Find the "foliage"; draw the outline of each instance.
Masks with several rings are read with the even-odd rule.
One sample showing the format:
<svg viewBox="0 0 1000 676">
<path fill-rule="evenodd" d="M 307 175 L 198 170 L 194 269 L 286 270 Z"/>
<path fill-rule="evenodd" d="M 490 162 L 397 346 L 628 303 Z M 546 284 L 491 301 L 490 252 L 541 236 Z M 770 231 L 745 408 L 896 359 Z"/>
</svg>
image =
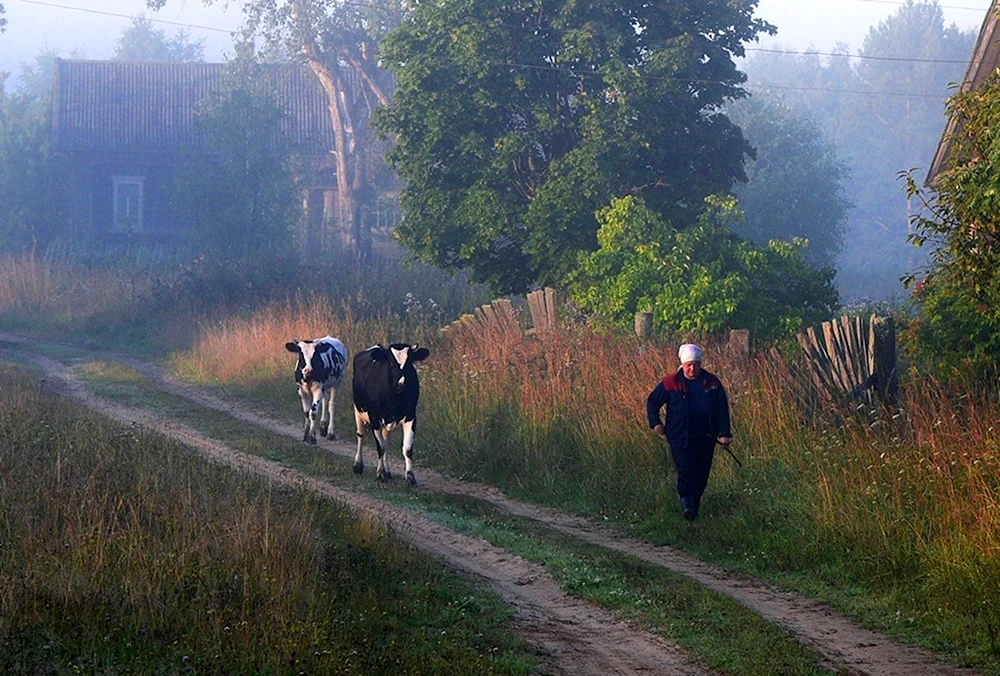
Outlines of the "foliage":
<svg viewBox="0 0 1000 676">
<path fill-rule="evenodd" d="M 804 259 L 817 266 L 833 266 L 842 247 L 847 217 L 852 205 L 845 195 L 844 184 L 849 171 L 838 155 L 838 150 L 809 113 L 795 110 L 773 95 L 762 93 L 734 103 L 726 108 L 731 118 L 740 127 L 757 154 L 747 165 L 748 182 L 733 189 L 746 218 L 736 232 L 762 247 L 773 239 L 788 241 L 797 238 L 808 239 L 809 246 L 803 250 Z"/>
<path fill-rule="evenodd" d="M 1000 358 L 1000 190 L 1000 75 L 995 74 L 976 91 L 956 93 L 949 103 L 948 112 L 958 118 L 960 125 L 954 134 L 949 168 L 938 176 L 933 186 L 926 191 L 920 188 L 911 174 L 907 175 L 908 194 L 919 199 L 926 209 L 913 218 L 914 234 L 910 240 L 918 246 L 930 245 L 934 250 L 929 269 L 915 272 L 905 280 L 909 283 L 923 276 L 914 293 L 921 306 L 921 321 L 913 328 L 917 354 L 948 371 L 959 365 L 966 365 L 965 376 L 969 371 L 992 374 Z"/>
<path fill-rule="evenodd" d="M 58 235 L 67 219 L 62 201 L 55 198 L 64 193 L 67 174 L 66 162 L 52 153 L 49 131 L 51 115 L 51 105 L 48 99 L 40 100 L 24 94 L 6 94 L 0 75 L 0 247 L 10 250 L 22 250 L 39 245 L 43 247 Z"/>
<path fill-rule="evenodd" d="M 377 200 L 376 188 L 367 175 L 380 169 L 380 153 L 368 129 L 368 122 L 374 108 L 387 103 L 392 92 L 392 81 L 378 57 L 379 45 L 385 34 L 400 22 L 405 4 L 400 0 L 389 0 L 370 4 L 332 0 L 247 0 L 240 3 L 245 19 L 242 34 L 244 44 L 261 43 L 261 55 L 290 54 L 312 70 L 327 96 L 334 141 L 331 151 L 337 184 L 337 220 L 343 247 L 354 252 L 359 260 L 366 260 L 371 252 L 370 223 L 364 212 Z M 147 6 L 155 9 L 164 6 L 168 0 L 146 0 Z M 227 0 L 206 0 L 206 4 L 226 4 Z"/>
<path fill-rule="evenodd" d="M 250 260 L 264 261 L 294 252 L 293 228 L 301 216 L 288 145 L 281 130 L 284 113 L 265 84 L 266 79 L 254 75 L 262 66 L 238 59 L 229 67 L 222 87 L 199 105 L 196 115 L 213 155 L 207 158 L 196 156 L 179 180 L 176 199 L 192 225 L 203 255 L 211 259 L 234 262 Z"/>
<path fill-rule="evenodd" d="M 123 31 L 122 35 L 118 38 L 112 59 L 119 61 L 152 62 L 201 62 L 204 51 L 204 39 L 191 41 L 187 30 L 179 29 L 173 38 L 168 38 L 163 30 L 154 28 L 152 21 L 142 16 L 133 17 L 131 25 Z"/>
<path fill-rule="evenodd" d="M 849 214 L 844 249 L 838 262 L 838 283 L 843 297 L 888 299 L 903 292 L 898 280 L 901 275 L 924 262 L 919 252 L 905 244 L 909 229 L 908 218 L 918 206 L 907 200 L 896 178 L 899 170 L 928 166 L 945 124 L 943 113 L 951 82 L 961 81 L 977 34 L 972 30 L 963 31 L 954 24 L 946 24 L 940 2 L 907 2 L 869 31 L 858 54 L 870 58 L 851 60 L 852 49 L 843 44 L 833 51 L 844 55 L 826 58 L 811 52 L 795 56 L 762 53 L 749 60 L 746 67 L 750 84 L 766 90 L 770 84 L 791 109 L 809 112 L 836 146 L 850 169 L 845 184 L 846 197 L 856 206 Z"/>
<path fill-rule="evenodd" d="M 51 97 L 53 87 L 55 60 L 61 56 L 56 48 L 46 48 L 39 51 L 32 63 L 21 62 L 17 92 L 25 96 L 37 99 L 46 99 Z M 78 58 L 79 54 L 75 51 L 72 58 Z"/>
<path fill-rule="evenodd" d="M 832 285 L 833 269 L 816 270 L 803 260 L 800 240 L 787 243 L 773 240 L 760 250 L 730 232 L 731 223 L 739 217 L 734 199 L 708 198 L 708 207 L 694 226 L 679 231 L 671 227 L 636 197 L 617 199 L 599 213 L 598 251 L 581 255 L 579 272 L 575 276 L 571 294 L 577 303 L 608 322 L 628 326 L 635 311 L 652 305 L 655 327 L 662 331 L 695 335 L 735 328 L 751 329 L 755 336 L 765 339 L 790 336 L 804 325 L 825 319 L 835 311 L 839 301 Z"/>
<path fill-rule="evenodd" d="M 719 107 L 744 94 L 733 56 L 743 56 L 743 44 L 773 27 L 753 16 L 757 1 L 687 0 L 664 6 L 633 0 L 582 5 L 568 0 L 537 0 L 516 4 L 450 1 L 417 5 L 409 19 L 383 43 L 382 56 L 397 77 L 393 106 L 378 111 L 375 122 L 379 132 L 397 143 L 389 159 L 406 183 L 401 199 L 405 217 L 396 234 L 420 259 L 446 269 L 465 269 L 500 292 L 521 292 L 534 283 L 559 283 L 576 264 L 577 254 L 597 246 L 594 212 L 616 195 L 640 194 L 652 210 L 675 222 L 690 222 L 702 198 L 744 178 L 742 165 L 751 148 Z"/>
<path fill-rule="evenodd" d="M 5 9 L 2 3 L 0 3 L 0 33 L 5 32 L 7 23 L 7 21 L 4 15 L 5 13 Z"/>
</svg>

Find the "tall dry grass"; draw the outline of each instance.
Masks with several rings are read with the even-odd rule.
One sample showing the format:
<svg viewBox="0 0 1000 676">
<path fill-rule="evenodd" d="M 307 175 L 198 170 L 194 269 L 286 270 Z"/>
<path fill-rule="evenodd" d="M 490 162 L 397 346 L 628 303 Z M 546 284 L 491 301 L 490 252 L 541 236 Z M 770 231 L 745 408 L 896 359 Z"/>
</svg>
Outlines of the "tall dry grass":
<svg viewBox="0 0 1000 676">
<path fill-rule="evenodd" d="M 766 353 L 747 362 L 729 356 L 721 346 L 708 346 L 705 367 L 721 376 L 730 395 L 736 439 L 734 450 L 744 458 L 742 470 L 719 451 L 704 511 L 717 528 L 679 529 L 672 471 L 664 445 L 648 431 L 644 398 L 663 375 L 676 369 L 676 345 L 641 346 L 632 338 L 583 327 L 568 327 L 529 341 L 516 334 L 456 332 L 428 366 L 428 392 L 423 401 L 423 439 L 418 451 L 460 474 L 505 486 L 528 496 L 611 517 L 624 517 L 643 531 L 685 543 L 702 553 L 765 574 L 795 579 L 805 587 L 836 597 L 839 589 L 862 587 L 889 598 L 897 616 L 875 620 L 906 633 L 922 625 L 925 641 L 943 640 L 955 652 L 996 665 L 1000 656 L 1000 458 L 1000 406 L 986 393 L 955 393 L 932 379 L 911 375 L 897 410 L 861 407 L 833 418 L 813 408 L 810 386 L 786 360 Z"/>
<path fill-rule="evenodd" d="M 40 322 L 48 326 L 58 325 L 71 327 L 113 316 L 120 316 L 136 312 L 141 297 L 149 287 L 150 279 L 141 275 L 126 276 L 107 270 L 93 269 L 74 263 L 58 261 L 31 253 L 19 254 L 0 254 L 0 312 L 10 319 L 26 322 Z"/>
<path fill-rule="evenodd" d="M 421 322 L 386 314 L 357 317 L 347 305 L 337 306 L 328 296 L 313 293 L 299 294 L 280 302 L 270 303 L 246 315 L 198 321 L 194 329 L 196 338 L 191 348 L 174 356 L 174 365 L 182 373 L 192 378 L 221 383 L 237 382 L 252 387 L 268 383 L 288 375 L 296 360 L 285 349 L 285 344 L 294 339 L 310 339 L 331 335 L 343 341 L 352 356 L 376 343 L 424 341 L 435 333 L 433 327 Z"/>
<path fill-rule="evenodd" d="M 389 536 L 383 526 L 315 497 L 270 489 L 266 484 L 207 464 L 185 450 L 150 433 L 110 423 L 40 390 L 30 378 L 0 368 L 0 601 L 0 633 L 4 638 L 0 669 L 4 673 L 368 673 L 433 671 L 443 673 L 518 673 L 528 668 L 516 644 L 505 633 L 500 603 L 484 597 Z"/>
</svg>

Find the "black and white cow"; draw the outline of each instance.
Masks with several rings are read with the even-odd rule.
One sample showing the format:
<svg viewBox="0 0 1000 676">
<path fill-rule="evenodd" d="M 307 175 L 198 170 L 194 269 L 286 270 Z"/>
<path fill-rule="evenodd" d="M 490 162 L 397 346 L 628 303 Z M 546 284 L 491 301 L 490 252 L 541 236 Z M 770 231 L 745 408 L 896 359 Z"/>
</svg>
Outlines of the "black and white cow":
<svg viewBox="0 0 1000 676">
<path fill-rule="evenodd" d="M 416 421 L 416 409 L 419 397 L 419 380 L 414 364 L 429 357 L 429 349 L 399 343 L 388 346 L 376 345 L 356 355 L 354 359 L 353 391 L 358 443 L 353 472 L 363 473 L 362 447 L 365 428 L 371 429 L 376 443 L 378 456 L 377 477 L 381 482 L 391 478 L 387 457 L 387 442 L 389 433 L 399 424 L 403 429 L 402 450 L 405 462 L 407 481 L 416 486 L 412 465 L 412 451 Z"/>
<path fill-rule="evenodd" d="M 317 442 L 316 434 L 318 425 L 320 435 L 332 440 L 336 438 L 334 430 L 334 407 L 337 389 L 346 368 L 348 357 L 347 350 L 341 341 L 329 335 L 319 339 L 305 340 L 294 339 L 286 344 L 286 350 L 298 354 L 295 378 L 305 418 L 303 440 L 313 444 Z"/>
</svg>

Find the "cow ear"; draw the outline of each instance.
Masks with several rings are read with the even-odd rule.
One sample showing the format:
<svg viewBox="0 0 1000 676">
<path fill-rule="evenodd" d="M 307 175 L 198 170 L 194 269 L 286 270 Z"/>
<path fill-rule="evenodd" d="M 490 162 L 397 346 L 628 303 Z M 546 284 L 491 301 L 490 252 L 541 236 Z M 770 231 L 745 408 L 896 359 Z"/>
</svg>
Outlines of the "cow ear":
<svg viewBox="0 0 1000 676">
<path fill-rule="evenodd" d="M 420 361 L 424 360 L 429 357 L 429 349 L 425 347 L 419 349 L 416 345 L 411 348 L 409 360 L 414 361 Z"/>
<path fill-rule="evenodd" d="M 333 346 L 329 343 L 322 342 L 324 343 L 318 343 L 315 349 L 315 353 L 321 354 L 333 348 Z"/>
<path fill-rule="evenodd" d="M 284 345 L 289 352 L 298 353 L 301 351 L 298 345 L 298 341 L 291 341 L 293 342 L 288 342 Z"/>
</svg>

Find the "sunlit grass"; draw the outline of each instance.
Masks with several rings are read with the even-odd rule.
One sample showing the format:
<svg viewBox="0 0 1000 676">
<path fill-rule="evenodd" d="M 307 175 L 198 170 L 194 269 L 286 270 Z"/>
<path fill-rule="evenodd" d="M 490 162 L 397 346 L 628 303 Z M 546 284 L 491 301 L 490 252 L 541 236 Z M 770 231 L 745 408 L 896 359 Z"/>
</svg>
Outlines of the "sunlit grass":
<svg viewBox="0 0 1000 676">
<path fill-rule="evenodd" d="M 495 598 L 481 593 L 391 537 L 380 523 L 304 493 L 272 489 L 264 482 L 219 469 L 152 433 L 111 423 L 39 389 L 31 380 L 4 367 L 0 372 L 0 592 L 1 672 L 6 673 L 130 672 L 143 673 L 373 673 L 378 672 L 525 673 L 532 661 L 505 629 L 506 610 Z"/>
</svg>

